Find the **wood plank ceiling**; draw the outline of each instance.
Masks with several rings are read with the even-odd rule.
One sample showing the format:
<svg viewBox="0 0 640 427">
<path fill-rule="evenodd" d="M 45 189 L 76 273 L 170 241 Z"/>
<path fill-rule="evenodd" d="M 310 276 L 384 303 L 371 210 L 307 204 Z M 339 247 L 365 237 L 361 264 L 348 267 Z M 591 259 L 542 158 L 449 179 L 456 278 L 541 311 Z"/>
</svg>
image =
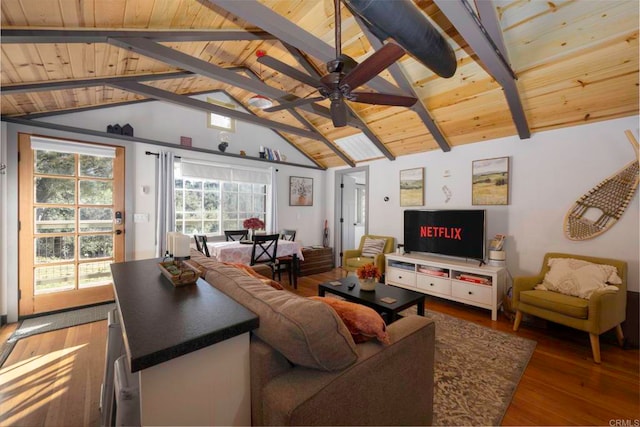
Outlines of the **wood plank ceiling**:
<svg viewBox="0 0 640 427">
<path fill-rule="evenodd" d="M 316 90 L 256 62 L 257 49 L 304 72 L 323 74 L 326 48 L 331 56 L 334 43 L 333 0 L 245 0 L 234 5 L 229 0 L 2 0 L 1 116 L 33 119 L 52 114 L 141 100 L 163 93 L 186 95 L 223 89 L 257 116 L 280 124 L 279 133 L 322 168 L 357 163 L 333 144 L 336 139 L 364 131 L 391 158 L 513 135 L 527 138 L 529 133 L 638 114 L 638 36 L 639 4 L 637 0 L 555 0 L 479 0 L 473 5 L 490 35 L 492 20 L 496 23 L 495 43 L 500 45 L 517 79 L 505 84 L 493 69 L 496 65 L 477 47 L 478 38 L 467 33 L 478 29 L 458 22 L 461 6 L 452 0 L 413 0 L 455 50 L 458 68 L 453 78 L 441 78 L 408 54 L 387 70 L 369 88 L 396 86 L 399 93 L 413 93 L 420 99 L 416 107 L 406 108 L 350 103 L 352 116 L 347 127 L 335 128 L 327 115 L 328 102 L 269 114 L 248 105 L 247 100 L 258 92 L 282 101 L 288 94 L 303 98 L 317 95 Z M 361 62 L 380 46 L 379 40 L 370 38 L 344 6 L 342 10 L 342 52 Z M 296 33 L 282 43 L 277 19 L 292 25 Z M 520 103 L 524 125 L 516 129 L 510 97 Z M 296 35 L 313 35 L 312 46 L 306 45 Z"/>
</svg>

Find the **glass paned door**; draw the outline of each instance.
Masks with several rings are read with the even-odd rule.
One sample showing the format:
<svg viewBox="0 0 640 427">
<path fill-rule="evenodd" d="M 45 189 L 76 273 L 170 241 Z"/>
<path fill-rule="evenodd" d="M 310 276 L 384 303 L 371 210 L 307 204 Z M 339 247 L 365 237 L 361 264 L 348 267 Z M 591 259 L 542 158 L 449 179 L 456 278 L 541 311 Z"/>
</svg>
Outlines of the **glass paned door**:
<svg viewBox="0 0 640 427">
<path fill-rule="evenodd" d="M 62 149 L 57 145 L 33 148 L 30 135 L 20 134 L 20 225 L 19 256 L 20 316 L 52 311 L 113 300 L 109 263 L 123 261 L 124 249 L 124 225 L 114 223 L 115 211 L 123 213 L 124 199 L 124 148 L 114 147 L 106 151 L 109 155 L 98 153 L 84 154 L 82 148 L 87 144 L 78 144 L 76 153 L 73 143 L 62 143 Z"/>
</svg>

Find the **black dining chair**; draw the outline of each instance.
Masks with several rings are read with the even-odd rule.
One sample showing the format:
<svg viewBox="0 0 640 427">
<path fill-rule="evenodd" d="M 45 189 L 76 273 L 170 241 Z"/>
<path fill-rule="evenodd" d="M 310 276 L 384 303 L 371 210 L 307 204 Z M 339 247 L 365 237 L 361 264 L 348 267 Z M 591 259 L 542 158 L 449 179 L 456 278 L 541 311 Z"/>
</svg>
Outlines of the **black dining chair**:
<svg viewBox="0 0 640 427">
<path fill-rule="evenodd" d="M 282 271 L 287 271 L 290 285 L 297 289 L 297 269 L 297 263 L 292 255 L 285 255 L 287 256 L 278 257 L 278 273 L 280 276 Z M 283 229 L 280 234 L 282 240 L 291 241 L 295 241 L 296 234 L 296 230 L 288 229 Z"/>
<path fill-rule="evenodd" d="M 283 229 L 280 234 L 282 240 L 295 241 L 296 234 L 296 230 L 288 229 Z"/>
<path fill-rule="evenodd" d="M 202 235 L 194 234 L 194 238 L 196 246 L 196 249 L 200 252 L 204 254 L 208 257 L 210 257 L 210 253 L 207 244 L 207 239 L 206 235 Z"/>
<path fill-rule="evenodd" d="M 272 279 L 275 279 L 276 272 L 278 275 L 278 281 L 282 280 L 279 270 L 277 256 L 276 258 L 279 234 L 272 234 L 270 235 L 254 235 L 253 242 L 250 265 L 262 264 L 267 265 L 272 269 Z"/>
<path fill-rule="evenodd" d="M 248 238 L 248 231 L 247 229 L 244 229 L 240 230 L 224 230 L 226 241 L 232 241 L 247 240 Z"/>
</svg>

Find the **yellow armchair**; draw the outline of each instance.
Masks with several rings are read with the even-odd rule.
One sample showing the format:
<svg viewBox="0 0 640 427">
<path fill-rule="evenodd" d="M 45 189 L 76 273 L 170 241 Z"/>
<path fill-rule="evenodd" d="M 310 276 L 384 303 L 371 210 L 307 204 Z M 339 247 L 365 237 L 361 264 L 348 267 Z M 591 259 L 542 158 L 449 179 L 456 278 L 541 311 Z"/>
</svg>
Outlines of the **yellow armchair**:
<svg viewBox="0 0 640 427">
<path fill-rule="evenodd" d="M 520 277 L 515 277 L 513 285 L 513 305 L 516 310 L 516 315 L 513 330 L 517 331 L 520 325 L 523 313 L 525 313 L 589 333 L 593 357 L 596 363 L 601 363 L 599 336 L 603 333 L 615 327 L 618 342 L 622 347 L 624 339 L 621 324 L 626 319 L 627 277 L 627 263 L 619 260 L 560 253 L 546 253 L 540 273 L 536 276 Z M 618 291 L 601 289 L 594 292 L 588 300 L 555 292 L 533 289 L 537 284 L 542 283 L 545 275 L 549 270 L 548 262 L 549 258 L 573 258 L 599 264 L 606 264 L 616 267 L 622 282 L 618 287 Z"/>
<path fill-rule="evenodd" d="M 395 239 L 393 238 L 395 237 L 371 235 L 365 235 L 361 237 L 360 245 L 358 249 L 346 250 L 343 253 L 343 257 L 342 268 L 350 272 L 355 272 L 360 266 L 371 263 L 377 266 L 380 272 L 384 275 L 385 267 L 385 253 L 393 252 Z M 385 240 L 385 244 L 381 253 L 373 257 L 362 257 L 362 249 L 367 238 L 372 239 Z"/>
</svg>

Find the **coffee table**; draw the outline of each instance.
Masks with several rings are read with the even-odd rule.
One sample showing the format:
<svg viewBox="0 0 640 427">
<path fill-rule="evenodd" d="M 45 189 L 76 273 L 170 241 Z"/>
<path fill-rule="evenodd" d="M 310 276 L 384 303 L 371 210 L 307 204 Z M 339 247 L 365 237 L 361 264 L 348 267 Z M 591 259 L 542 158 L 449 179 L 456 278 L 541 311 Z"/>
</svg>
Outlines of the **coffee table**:
<svg viewBox="0 0 640 427">
<path fill-rule="evenodd" d="M 398 313 L 414 305 L 417 305 L 417 314 L 423 316 L 425 312 L 424 310 L 425 294 L 377 282 L 375 291 L 365 291 L 361 290 L 357 277 L 353 276 L 348 276 L 337 280 L 320 284 L 318 290 L 320 296 L 325 296 L 326 293 L 331 293 L 342 297 L 349 301 L 361 304 L 369 307 L 381 314 L 385 314 L 388 325 L 400 317 Z M 392 303 L 386 303 L 380 300 L 386 297 L 394 298 L 396 301 Z M 352 285 L 354 285 L 352 289 L 348 289 Z"/>
</svg>

